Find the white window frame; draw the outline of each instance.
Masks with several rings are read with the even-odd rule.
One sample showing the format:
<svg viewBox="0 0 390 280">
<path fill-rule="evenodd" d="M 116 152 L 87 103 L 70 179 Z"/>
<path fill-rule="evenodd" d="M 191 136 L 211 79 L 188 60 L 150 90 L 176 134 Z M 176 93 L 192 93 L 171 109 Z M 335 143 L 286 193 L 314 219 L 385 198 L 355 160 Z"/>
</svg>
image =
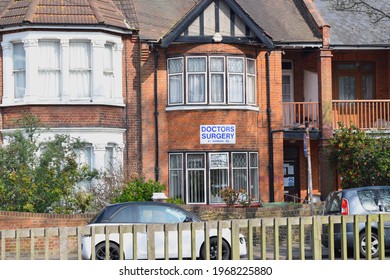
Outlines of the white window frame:
<svg viewBox="0 0 390 280">
<path fill-rule="evenodd" d="M 227 59 L 227 84 L 228 90 L 227 88 L 228 94 L 228 104 L 235 104 L 244 105 L 246 102 L 246 96 L 245 98 L 246 92 L 246 80 L 245 75 L 246 61 L 244 57 L 234 56 L 228 56 Z M 243 85 L 242 86 L 242 102 L 235 102 L 231 101 L 231 93 L 232 91 L 230 87 L 230 76 L 242 76 Z M 229 60 L 232 59 L 238 59 L 242 60 L 243 71 L 242 73 L 234 72 L 230 72 L 229 69 Z"/>
<path fill-rule="evenodd" d="M 219 204 L 224 202 L 212 202 L 212 195 L 211 176 L 211 170 L 227 170 L 227 184 L 225 187 L 225 188 L 229 186 L 230 176 L 230 166 L 229 153 L 227 152 L 211 152 L 213 153 L 209 153 L 209 158 L 208 156 L 209 162 L 208 168 L 209 174 L 208 173 L 209 179 L 209 200 L 210 204 Z M 225 167 L 213 167 L 211 164 L 211 159 L 212 155 L 226 155 L 227 159 L 227 166 Z"/>
<path fill-rule="evenodd" d="M 194 105 L 203 104 L 207 104 L 208 100 L 207 87 L 208 82 L 207 77 L 208 65 L 208 61 L 207 56 L 187 56 L 186 59 L 185 69 L 186 75 L 186 103 L 191 105 L 196 104 Z M 189 80 L 189 76 L 192 75 L 203 75 L 205 80 L 204 87 L 204 102 L 190 102 L 189 99 L 189 85 L 188 87 Z M 193 59 L 197 58 L 195 59 L 202 58 L 205 60 L 205 72 L 192 72 L 188 71 L 188 64 L 189 66 L 188 60 Z"/>
<path fill-rule="evenodd" d="M 104 46 L 105 50 L 106 53 L 106 48 L 109 47 L 110 49 L 110 64 L 108 68 L 104 60 L 103 65 L 103 76 L 105 81 L 106 81 L 108 76 L 111 83 L 108 87 L 105 82 L 105 87 L 106 94 L 109 98 L 113 98 L 114 97 L 115 87 L 115 81 L 114 62 L 114 44 L 110 42 L 106 42 Z M 104 58 L 106 57 L 104 54 Z"/>
<path fill-rule="evenodd" d="M 184 95 L 184 66 L 185 68 L 184 62 L 184 58 L 182 57 L 175 57 L 173 58 L 168 58 L 167 60 L 167 64 L 168 82 L 168 105 L 183 105 L 184 103 L 185 98 Z M 171 98 L 170 97 L 170 77 L 173 76 L 181 76 L 181 102 L 170 102 Z M 176 73 L 170 74 L 169 71 L 169 61 L 171 61 L 172 60 L 181 60 L 182 62 L 182 69 L 181 73 Z"/>
<path fill-rule="evenodd" d="M 15 69 L 14 64 L 14 58 L 15 60 L 14 52 L 12 52 L 12 76 L 13 81 L 12 86 L 12 100 L 19 101 L 23 100 L 24 97 L 26 93 L 26 52 L 24 52 L 24 68 L 21 68 Z M 24 75 L 23 73 L 24 79 L 24 89 L 23 94 L 21 97 L 17 97 L 17 91 L 16 78 L 14 78 L 16 75 L 16 73 L 22 73 L 23 71 Z M 12 51 L 13 51 L 15 45 L 18 44 L 23 45 L 23 42 L 13 42 L 12 45 Z M 6 85 L 6 81 L 4 78 L 3 80 Z M 5 94 L 5 92 L 2 93 Z"/>
<path fill-rule="evenodd" d="M 282 60 L 282 63 L 290 63 L 291 65 L 291 69 L 286 69 L 282 68 L 282 77 L 284 76 L 288 76 L 290 79 L 290 84 L 289 88 L 290 92 L 290 101 L 283 101 L 286 102 L 294 102 L 294 77 L 293 73 L 294 68 L 293 61 L 291 60 Z M 282 86 L 283 88 L 283 84 L 282 82 Z"/>
<path fill-rule="evenodd" d="M 3 94 L 2 107 L 11 106 L 18 104 L 54 104 L 58 105 L 67 104 L 109 104 L 112 106 L 124 106 L 122 87 L 123 76 L 122 73 L 122 59 L 123 45 L 121 36 L 99 32 L 88 32 L 43 31 L 32 30 L 23 32 L 4 34 L 1 45 L 3 49 Z M 91 60 L 92 99 L 85 100 L 81 99 L 71 99 L 69 91 L 69 41 L 88 41 L 92 43 Z M 60 41 L 61 71 L 60 92 L 61 94 L 59 99 L 42 98 L 38 85 L 39 45 L 39 40 L 56 40 Z M 23 98 L 15 98 L 13 67 L 13 49 L 12 44 L 23 42 L 26 55 L 26 79 L 25 93 Z M 112 43 L 114 47 L 113 62 L 113 66 L 115 85 L 121 85 L 116 87 L 112 97 L 106 96 L 104 90 L 103 81 L 104 72 L 103 67 L 103 53 L 105 43 Z"/>
<path fill-rule="evenodd" d="M 209 77 L 209 96 L 210 104 L 226 104 L 226 60 L 225 56 L 210 56 L 209 59 L 208 63 Z M 221 102 L 213 102 L 212 99 L 212 78 L 211 78 L 213 74 L 218 74 L 218 75 L 222 74 L 223 78 L 223 101 Z M 211 60 L 214 58 L 222 58 L 224 63 L 224 67 L 223 72 L 215 72 L 217 71 L 212 72 L 211 69 Z"/>
<path fill-rule="evenodd" d="M 248 155 L 248 167 L 249 171 L 248 178 L 248 189 L 247 191 L 251 198 L 251 200 L 254 196 L 251 190 L 252 180 L 251 174 L 252 170 L 256 170 L 257 175 L 257 179 L 259 176 L 259 153 L 257 152 L 249 152 Z M 254 200 L 256 202 L 258 202 L 260 193 L 259 192 L 259 187 L 260 183 L 259 178 L 257 181 L 257 189 L 256 196 Z M 256 160 L 257 158 L 256 165 L 257 166 L 251 166 L 251 155 L 256 155 Z"/>
<path fill-rule="evenodd" d="M 181 174 L 181 179 L 180 186 L 181 196 L 176 198 L 184 199 L 184 192 L 185 194 L 184 185 L 184 157 L 183 153 L 170 153 L 169 156 L 169 184 L 170 188 L 169 189 L 169 193 L 170 197 L 175 197 L 176 194 L 171 192 L 171 171 L 179 171 Z M 174 156 L 180 156 L 181 158 L 181 168 L 172 168 L 171 164 L 171 157 Z"/>
<path fill-rule="evenodd" d="M 194 153 L 189 152 L 191 153 L 186 153 L 186 158 L 185 156 L 186 163 L 185 161 L 186 171 L 186 203 L 189 204 L 206 204 L 207 202 L 207 187 L 206 183 L 207 171 L 207 160 L 206 153 L 198 153 L 194 152 Z M 192 170 L 199 171 L 203 171 L 204 173 L 204 183 L 203 181 L 204 187 L 204 196 L 203 198 L 204 202 L 189 202 L 189 171 L 194 171 Z M 190 155 L 203 155 L 204 164 L 204 168 L 191 168 L 191 170 L 188 166 L 188 156 Z"/>
<path fill-rule="evenodd" d="M 246 99 L 246 103 L 249 105 L 255 105 L 257 100 L 257 81 L 256 76 L 257 78 L 256 60 L 254 59 L 247 58 L 246 61 L 246 87 L 245 91 Z M 254 80 L 254 87 L 253 100 L 255 100 L 251 103 L 249 100 L 250 95 L 249 92 L 249 84 L 250 86 L 249 79 L 251 76 Z M 254 63 L 254 74 L 248 72 L 248 62 L 250 61 Z"/>
<path fill-rule="evenodd" d="M 248 175 L 249 177 L 248 171 L 249 173 L 249 153 L 247 152 L 232 152 L 231 160 L 232 174 L 231 182 L 232 184 L 232 188 L 236 190 L 240 190 L 242 188 L 240 187 L 244 187 L 247 192 L 248 192 L 248 188 L 249 180 Z M 237 170 L 246 170 L 246 186 L 238 186 L 239 187 L 234 186 L 234 171 Z M 234 164 L 234 155 L 237 154 L 245 154 L 246 156 L 246 167 L 235 167 Z"/>
</svg>

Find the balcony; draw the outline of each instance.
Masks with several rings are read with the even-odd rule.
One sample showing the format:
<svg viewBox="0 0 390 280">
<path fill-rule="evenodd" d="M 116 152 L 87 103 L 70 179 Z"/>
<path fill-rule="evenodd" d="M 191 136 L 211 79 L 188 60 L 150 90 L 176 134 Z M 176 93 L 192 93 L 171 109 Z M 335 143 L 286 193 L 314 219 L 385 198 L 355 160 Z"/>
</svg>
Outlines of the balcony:
<svg viewBox="0 0 390 280">
<path fill-rule="evenodd" d="M 283 102 L 282 108 L 283 118 L 283 129 L 297 129 L 304 128 L 307 124 L 310 128 L 319 129 L 319 102 Z"/>
<path fill-rule="evenodd" d="M 353 123 L 357 127 L 364 130 L 377 129 L 390 129 L 390 100 L 334 100 L 332 103 L 332 127 L 335 129 L 339 128 L 339 123 L 342 123 L 348 126 Z"/>
</svg>

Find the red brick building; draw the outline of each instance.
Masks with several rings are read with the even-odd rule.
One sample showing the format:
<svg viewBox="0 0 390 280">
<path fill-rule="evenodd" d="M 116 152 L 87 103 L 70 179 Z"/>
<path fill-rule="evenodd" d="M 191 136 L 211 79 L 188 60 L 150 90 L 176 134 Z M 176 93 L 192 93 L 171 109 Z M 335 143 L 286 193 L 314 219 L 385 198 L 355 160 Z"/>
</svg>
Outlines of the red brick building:
<svg viewBox="0 0 390 280">
<path fill-rule="evenodd" d="M 323 155 L 322 149 L 340 121 L 349 124 L 351 120 L 363 129 L 389 129 L 390 69 L 389 39 L 384 32 L 390 26 L 385 22 L 373 24 L 366 15 L 336 12 L 323 1 L 253 0 L 172 0 L 80 1 L 76 4 L 60 1 L 22 1 L 0 0 L 0 19 L 2 46 L 1 65 L 1 131 L 12 129 L 11 120 L 25 112 L 34 113 L 52 128 L 53 133 L 69 133 L 90 143 L 82 159 L 98 169 L 112 166 L 115 157 L 128 175 L 134 172 L 165 183 L 168 197 L 182 198 L 187 204 L 223 204 L 219 191 L 224 188 L 244 189 L 256 201 L 279 201 L 308 198 L 308 172 L 304 136 L 308 126 L 310 139 L 311 171 L 313 194 L 323 197 L 337 186 L 337 173 Z"/>
</svg>

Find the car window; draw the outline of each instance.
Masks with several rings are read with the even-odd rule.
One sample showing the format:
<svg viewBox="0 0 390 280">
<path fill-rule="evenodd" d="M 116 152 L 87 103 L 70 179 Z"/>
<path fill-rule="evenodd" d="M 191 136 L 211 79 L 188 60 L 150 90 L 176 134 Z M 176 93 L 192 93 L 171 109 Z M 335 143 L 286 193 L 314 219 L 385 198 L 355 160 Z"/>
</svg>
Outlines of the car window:
<svg viewBox="0 0 390 280">
<path fill-rule="evenodd" d="M 324 209 L 324 213 L 325 215 L 330 214 L 339 214 L 341 211 L 341 197 L 342 193 L 340 192 L 336 193 L 333 193 L 328 196 L 325 203 Z"/>
<path fill-rule="evenodd" d="M 142 223 L 179 223 L 183 222 L 186 218 L 186 214 L 178 209 L 173 208 L 164 206 L 148 205 L 139 205 L 139 217 L 140 215 L 139 222 Z"/>
<path fill-rule="evenodd" d="M 136 214 L 136 207 L 134 206 L 127 206 L 122 208 L 111 217 L 110 222 L 113 223 L 134 223 L 137 221 Z"/>
<path fill-rule="evenodd" d="M 381 198 L 382 203 L 385 212 L 390 212 L 390 190 L 386 189 L 381 189 L 379 192 L 379 194 Z"/>
<path fill-rule="evenodd" d="M 365 210 L 368 212 L 375 212 L 379 211 L 379 202 L 376 190 L 364 190 L 360 191 L 357 191 L 357 196 L 358 194 L 359 199 L 364 210 Z"/>
</svg>

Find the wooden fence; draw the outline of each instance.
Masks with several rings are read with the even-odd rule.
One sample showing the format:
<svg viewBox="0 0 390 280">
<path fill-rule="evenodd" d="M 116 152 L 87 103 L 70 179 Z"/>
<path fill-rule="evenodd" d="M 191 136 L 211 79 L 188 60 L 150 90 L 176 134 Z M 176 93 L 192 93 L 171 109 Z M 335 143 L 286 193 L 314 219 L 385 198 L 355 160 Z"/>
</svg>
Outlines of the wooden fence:
<svg viewBox="0 0 390 280">
<path fill-rule="evenodd" d="M 123 252 L 123 238 L 126 233 L 135 233 L 146 230 L 148 238 L 148 259 L 154 259 L 154 246 L 153 237 L 155 233 L 163 231 L 165 235 L 166 245 L 169 241 L 167 232 L 178 231 L 179 237 L 183 231 L 190 230 L 192 235 L 191 241 L 193 246 L 195 241 L 194 235 L 196 230 L 204 230 L 206 248 L 210 248 L 209 235 L 210 229 L 216 229 L 219 235 L 218 242 L 222 239 L 221 233 L 224 228 L 229 228 L 231 232 L 231 245 L 232 259 L 264 260 L 295 259 L 335 259 L 336 253 L 333 248 L 335 243 L 334 236 L 335 226 L 341 229 L 341 259 L 360 259 L 359 244 L 359 224 L 366 224 L 367 248 L 371 248 L 371 235 L 375 232 L 379 238 L 379 259 L 385 259 L 385 229 L 390 221 L 390 215 L 360 215 L 356 216 L 323 216 L 245 219 L 226 221 L 210 221 L 198 223 L 190 223 L 167 225 L 138 225 L 94 227 L 50 228 L 5 230 L 0 230 L 0 260 L 11 259 L 82 259 L 82 253 L 81 240 L 83 235 L 90 235 L 92 245 L 97 234 L 105 234 L 105 240 L 109 241 L 109 234 L 115 233 L 119 235 L 119 247 Z M 348 253 L 346 228 L 348 224 L 352 224 L 354 236 L 354 247 L 353 254 Z M 239 257 L 239 234 L 243 234 L 246 240 L 247 250 L 247 255 Z M 329 250 L 321 245 L 321 236 L 323 225 L 326 225 L 328 236 Z M 196 252 L 192 248 L 191 259 L 196 259 Z M 221 246 L 218 246 L 218 256 L 221 257 Z M 168 259 L 168 250 L 165 248 L 165 258 Z M 137 246 L 134 242 L 133 250 L 137 251 Z M 92 259 L 94 259 L 94 245 L 92 251 Z M 371 255 L 367 255 L 367 259 L 371 259 Z M 375 224 L 375 229 L 369 225 Z M 182 259 L 181 253 L 177 259 Z M 178 244 L 180 250 L 182 244 Z M 137 242 L 136 238 L 132 241 Z"/>
</svg>

